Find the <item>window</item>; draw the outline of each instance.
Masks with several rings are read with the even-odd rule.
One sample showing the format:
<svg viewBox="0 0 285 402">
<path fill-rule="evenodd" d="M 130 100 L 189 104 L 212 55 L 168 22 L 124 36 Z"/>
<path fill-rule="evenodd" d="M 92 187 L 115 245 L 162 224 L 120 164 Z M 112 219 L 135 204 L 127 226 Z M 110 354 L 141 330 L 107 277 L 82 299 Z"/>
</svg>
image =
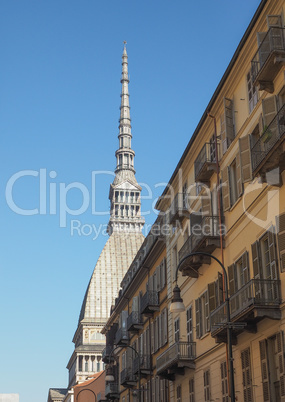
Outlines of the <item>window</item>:
<svg viewBox="0 0 285 402">
<path fill-rule="evenodd" d="M 195 402 L 194 384 L 194 378 L 191 378 L 189 381 L 189 394 L 190 402 Z"/>
<path fill-rule="evenodd" d="M 248 252 L 245 252 L 236 262 L 228 267 L 229 287 L 230 295 L 232 296 L 240 289 L 249 282 L 250 278 L 249 264 L 248 257 Z M 238 299 L 236 298 L 232 300 L 233 306 L 237 303 L 240 304 L 245 296 L 241 291 Z M 234 309 L 240 306 L 235 306 Z"/>
<path fill-rule="evenodd" d="M 228 394 L 228 390 L 227 373 L 227 365 L 225 360 L 224 362 L 222 362 L 220 367 L 221 369 L 221 375 L 222 393 L 222 402 L 227 402 L 229 401 Z"/>
<path fill-rule="evenodd" d="M 258 101 L 258 92 L 256 88 L 253 84 L 252 79 L 252 75 L 250 70 L 247 75 L 247 89 L 248 95 L 249 109 L 249 113 L 251 113 Z"/>
<path fill-rule="evenodd" d="M 200 338 L 209 331 L 209 304 L 208 291 L 206 291 L 195 301 L 196 313 L 196 338 Z"/>
<path fill-rule="evenodd" d="M 250 354 L 250 349 L 248 348 L 241 352 L 242 372 L 243 386 L 243 390 L 244 402 L 251 402 L 253 401 L 252 388 L 251 367 Z"/>
<path fill-rule="evenodd" d="M 191 306 L 187 309 L 186 314 L 186 323 L 187 335 L 188 349 L 188 356 L 190 357 L 194 355 L 193 344 L 192 345 L 193 339 L 193 321 L 192 310 L 192 306 Z"/>
<path fill-rule="evenodd" d="M 276 249 L 274 227 L 273 229 L 273 225 L 261 238 L 261 239 L 252 244 L 252 258 L 254 278 L 259 281 L 255 281 L 255 288 L 256 296 L 271 300 L 279 297 L 278 292 L 278 287 L 276 281 L 278 278 Z M 262 282 L 259 280 L 263 280 Z"/>
<path fill-rule="evenodd" d="M 284 354 L 284 335 L 282 331 L 269 338 L 265 339 L 260 342 L 260 354 L 261 368 L 262 380 L 263 394 L 264 402 L 275 401 L 281 401 L 285 396 L 285 377 Z"/>
<path fill-rule="evenodd" d="M 209 369 L 205 371 L 204 372 L 204 398 L 205 402 L 209 402 L 210 400 L 210 371 Z"/>
<path fill-rule="evenodd" d="M 175 342 L 179 342 L 180 336 L 180 320 L 178 317 L 174 322 L 174 334 Z"/>
<path fill-rule="evenodd" d="M 178 387 L 177 385 L 176 392 L 177 397 L 176 401 L 178 402 L 181 402 L 182 401 L 181 397 L 182 399 L 181 385 L 179 385 Z"/>
</svg>

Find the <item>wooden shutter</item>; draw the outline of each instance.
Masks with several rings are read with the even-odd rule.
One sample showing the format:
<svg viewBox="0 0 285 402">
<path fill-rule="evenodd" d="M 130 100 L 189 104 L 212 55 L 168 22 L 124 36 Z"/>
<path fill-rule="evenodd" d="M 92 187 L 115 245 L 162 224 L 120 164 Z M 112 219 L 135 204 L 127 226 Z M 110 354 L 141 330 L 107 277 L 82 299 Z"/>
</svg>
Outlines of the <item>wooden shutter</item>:
<svg viewBox="0 0 285 402">
<path fill-rule="evenodd" d="M 281 272 L 285 272 L 285 212 L 277 217 L 276 218 L 277 233 L 278 243 L 278 247 L 280 263 L 280 268 Z"/>
<path fill-rule="evenodd" d="M 159 292 L 161 289 L 161 278 L 160 271 L 160 267 L 159 265 L 156 269 L 156 276 L 157 288 L 154 290 L 157 290 Z"/>
<path fill-rule="evenodd" d="M 163 344 L 163 330 L 162 319 L 162 315 L 161 313 L 158 317 L 158 348 L 161 348 Z"/>
<path fill-rule="evenodd" d="M 260 279 L 262 275 L 261 274 L 260 254 L 259 249 L 259 241 L 257 241 L 251 245 L 252 251 L 252 255 L 253 271 L 254 279 Z"/>
<path fill-rule="evenodd" d="M 284 355 L 284 335 L 282 330 L 281 332 L 277 333 L 276 338 L 277 345 L 278 363 L 277 371 L 280 384 L 280 394 L 282 398 L 282 402 L 283 401 L 285 400 L 285 376 Z"/>
<path fill-rule="evenodd" d="M 240 158 L 240 155 L 239 150 L 238 152 L 235 159 L 236 161 L 236 171 L 237 189 L 237 197 L 239 197 L 241 196 L 243 192 L 242 177 Z"/>
<path fill-rule="evenodd" d="M 223 303 L 224 299 L 223 279 L 223 277 L 222 273 L 218 272 L 217 289 L 218 301 L 217 299 L 218 305 L 221 305 Z"/>
<path fill-rule="evenodd" d="M 206 330 L 207 332 L 210 331 L 210 327 L 209 306 L 209 295 L 208 291 L 206 291 L 205 298 L 205 316 L 206 326 Z"/>
<path fill-rule="evenodd" d="M 263 390 L 263 394 L 264 402 L 270 401 L 269 381 L 268 372 L 267 350 L 267 345 L 266 340 L 262 340 L 264 341 L 260 341 L 259 346 L 260 344 L 260 353 L 261 369 L 261 373 Z"/>
<path fill-rule="evenodd" d="M 234 117 L 233 104 L 233 100 L 228 98 L 224 98 L 224 102 L 225 120 L 225 125 L 226 137 L 228 141 L 228 145 L 232 142 L 235 137 L 234 128 Z"/>
<path fill-rule="evenodd" d="M 221 171 L 222 187 L 223 205 L 223 210 L 226 211 L 230 209 L 230 201 L 229 186 L 229 182 L 228 167 L 226 167 Z"/>
<path fill-rule="evenodd" d="M 154 324 L 152 321 L 150 325 L 151 329 L 150 327 L 151 333 L 151 353 L 154 353 Z"/>
<path fill-rule="evenodd" d="M 163 322 L 164 328 L 164 346 L 168 341 L 168 311 L 166 308 L 163 310 L 165 314 L 164 315 L 164 324 Z"/>
<path fill-rule="evenodd" d="M 265 127 L 268 126 L 276 115 L 277 113 L 277 109 L 276 100 L 275 96 L 271 96 L 262 100 L 262 107 L 263 113 L 264 125 Z"/>
<path fill-rule="evenodd" d="M 213 283 L 209 283 L 208 286 L 209 304 L 209 309 L 211 313 L 217 306 L 216 293 L 215 289 L 216 290 L 215 282 L 211 282 Z"/>
<path fill-rule="evenodd" d="M 211 196 L 211 193 L 208 189 L 207 191 L 203 191 L 201 194 L 202 212 L 203 216 L 211 216 L 212 214 Z"/>
<path fill-rule="evenodd" d="M 252 390 L 251 367 L 250 358 L 250 350 L 249 348 L 241 352 L 242 371 L 242 375 L 243 389 L 244 402 L 251 402 L 253 401 Z"/>
<path fill-rule="evenodd" d="M 139 310 L 139 301 L 138 296 L 137 296 L 133 298 L 132 303 L 132 312 L 138 312 Z"/>
<path fill-rule="evenodd" d="M 249 258 L 247 250 L 245 253 L 244 252 L 241 258 L 242 260 L 242 267 L 244 274 L 244 279 L 245 285 L 250 279 L 250 275 L 249 262 Z"/>
<path fill-rule="evenodd" d="M 251 157 L 250 136 L 248 134 L 247 136 L 240 138 L 239 141 L 240 162 L 240 163 L 242 183 L 248 182 L 252 180 Z"/>
<path fill-rule="evenodd" d="M 271 226 L 268 231 L 268 237 L 269 249 L 270 263 L 272 277 L 270 278 L 274 280 L 278 279 L 277 270 L 276 248 L 275 237 L 274 228 L 275 227 Z"/>
<path fill-rule="evenodd" d="M 195 300 L 195 304 L 196 320 L 196 338 L 200 338 L 200 300 L 199 298 Z"/>
</svg>

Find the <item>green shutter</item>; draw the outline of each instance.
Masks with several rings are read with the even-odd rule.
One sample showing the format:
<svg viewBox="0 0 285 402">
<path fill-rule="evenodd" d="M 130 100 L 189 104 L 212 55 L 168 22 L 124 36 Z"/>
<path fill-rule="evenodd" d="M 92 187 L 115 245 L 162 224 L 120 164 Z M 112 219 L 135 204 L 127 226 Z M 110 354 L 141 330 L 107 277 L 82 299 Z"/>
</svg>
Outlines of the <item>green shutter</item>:
<svg viewBox="0 0 285 402">
<path fill-rule="evenodd" d="M 230 201 L 229 186 L 229 182 L 228 167 L 225 167 L 225 168 L 221 170 L 222 187 L 223 205 L 223 210 L 226 211 L 230 209 Z"/>
<path fill-rule="evenodd" d="M 196 320 L 196 338 L 199 339 L 200 337 L 200 302 L 199 298 L 195 300 L 195 304 Z"/>
<path fill-rule="evenodd" d="M 237 190 L 237 197 L 239 197 L 241 196 L 243 192 L 242 177 L 240 157 L 240 153 L 238 152 L 235 159 L 236 161 L 236 172 Z"/>
<path fill-rule="evenodd" d="M 248 135 L 239 139 L 239 145 L 240 161 L 241 175 L 242 181 L 243 183 L 248 182 L 252 180 L 251 157 L 250 136 Z"/>
<path fill-rule="evenodd" d="M 271 96 L 262 100 L 262 107 L 263 113 L 264 125 L 265 127 L 268 126 L 276 115 L 277 113 L 277 109 L 276 100 L 275 96 Z"/>
</svg>

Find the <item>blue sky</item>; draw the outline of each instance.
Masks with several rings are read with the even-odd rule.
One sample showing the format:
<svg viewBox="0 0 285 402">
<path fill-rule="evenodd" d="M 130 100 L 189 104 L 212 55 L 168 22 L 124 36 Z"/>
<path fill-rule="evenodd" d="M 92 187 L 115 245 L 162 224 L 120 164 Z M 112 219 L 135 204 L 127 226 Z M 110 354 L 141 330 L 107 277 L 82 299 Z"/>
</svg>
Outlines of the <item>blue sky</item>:
<svg viewBox="0 0 285 402">
<path fill-rule="evenodd" d="M 82 183 L 91 196 L 92 172 L 114 171 L 119 117 L 121 58 L 124 39 L 128 42 L 131 111 L 137 180 L 143 184 L 143 195 L 147 195 L 147 185 L 153 196 L 143 201 L 142 211 L 146 212 L 146 222 L 151 224 L 156 218 L 150 207 L 154 199 L 159 196 L 172 173 L 258 5 L 259 0 L 225 0 L 197 2 L 186 0 L 171 1 L 167 0 L 125 1 L 69 0 L 0 0 L 0 45 L 1 53 L 0 76 L 0 155 L 1 159 L 0 182 L 1 239 L 0 270 L 1 286 L 0 301 L 1 321 L 0 344 L 0 393 L 20 393 L 20 402 L 45 402 L 50 387 L 67 387 L 66 365 L 73 350 L 72 338 L 75 330 L 84 294 L 97 259 L 107 238 L 102 234 L 94 241 L 94 235 L 71 233 L 72 220 L 79 220 L 81 225 L 85 225 L 85 234 L 94 223 L 97 229 L 108 222 L 109 201 L 108 193 L 112 175 L 105 173 L 96 176 L 95 193 L 96 211 L 105 211 L 104 215 L 93 215 L 90 205 L 80 216 L 67 216 L 66 227 L 60 227 L 60 182 L 64 186 L 74 182 Z M 47 188 L 47 198 L 51 189 L 57 191 L 55 215 L 49 212 L 49 201 L 46 213 L 25 216 L 12 211 L 5 197 L 6 185 L 16 172 L 29 171 L 14 184 L 12 198 L 21 209 L 39 209 L 39 175 L 41 169 L 41 186 Z M 70 208 L 80 208 L 82 196 L 78 188 L 68 192 L 67 201 Z"/>
</svg>

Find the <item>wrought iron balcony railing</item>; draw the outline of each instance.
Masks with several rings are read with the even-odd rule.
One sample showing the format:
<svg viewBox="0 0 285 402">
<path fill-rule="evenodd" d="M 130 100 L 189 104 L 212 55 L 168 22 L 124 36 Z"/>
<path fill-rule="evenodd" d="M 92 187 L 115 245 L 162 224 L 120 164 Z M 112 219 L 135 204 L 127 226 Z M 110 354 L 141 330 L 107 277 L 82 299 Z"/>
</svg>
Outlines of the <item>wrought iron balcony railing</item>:
<svg viewBox="0 0 285 402">
<path fill-rule="evenodd" d="M 209 182 L 210 179 L 212 175 L 216 168 L 216 155 L 215 144 L 213 143 L 205 143 L 200 152 L 194 163 L 195 175 L 195 181 L 198 182 Z"/>
<path fill-rule="evenodd" d="M 132 311 L 130 315 L 128 316 L 127 321 L 127 330 L 133 332 L 131 331 L 136 331 L 140 329 L 143 325 L 142 316 L 140 312 L 136 311 Z"/>
<path fill-rule="evenodd" d="M 174 198 L 169 211 L 169 219 L 170 223 L 172 223 L 177 220 L 180 220 L 187 216 L 189 217 L 189 213 L 188 209 L 189 207 L 188 202 L 188 198 L 186 193 L 177 193 Z"/>
<path fill-rule="evenodd" d="M 119 396 L 119 386 L 117 382 L 107 382 L 105 385 L 105 397 L 107 397 L 109 399 L 117 399 Z"/>
<path fill-rule="evenodd" d="M 148 290 L 143 296 L 141 300 L 140 311 L 141 314 L 146 314 L 144 315 L 151 314 L 159 309 L 159 295 L 157 291 L 152 291 Z"/>
<path fill-rule="evenodd" d="M 193 368 L 193 362 L 196 356 L 196 342 L 183 342 L 179 341 L 172 345 L 157 358 L 156 363 L 157 373 L 162 374 L 163 372 L 176 366 L 183 367 L 183 363 L 187 368 L 189 363 Z"/>
<path fill-rule="evenodd" d="M 244 316 L 248 313 L 249 309 L 261 307 L 266 312 L 266 316 L 270 316 L 270 308 L 280 307 L 281 299 L 280 280 L 274 280 L 252 279 L 235 293 L 230 298 L 230 314 L 231 320 L 235 320 L 238 317 L 243 320 Z M 211 313 L 211 332 L 219 330 L 223 328 L 223 324 L 226 324 L 226 303 L 223 303 Z M 258 317 L 260 320 L 260 315 Z"/>
<path fill-rule="evenodd" d="M 129 335 L 127 329 L 121 328 L 120 327 L 116 333 L 115 340 L 115 345 L 120 346 L 127 345 L 129 340 Z"/>
<path fill-rule="evenodd" d="M 136 377 L 134 374 L 132 369 L 130 368 L 126 368 L 122 370 L 120 374 L 120 384 L 126 387 L 135 385 L 136 381 Z"/>
<path fill-rule="evenodd" d="M 110 363 L 110 356 L 112 351 L 114 347 L 114 345 L 105 345 L 107 346 L 103 349 L 102 354 L 102 361 L 105 363 Z M 114 360 L 113 358 L 112 356 L 112 360 Z"/>
<path fill-rule="evenodd" d="M 268 158 L 271 154 L 271 151 L 276 150 L 277 154 L 279 151 L 278 146 L 281 141 L 285 139 L 285 105 L 283 105 L 271 122 L 264 130 L 259 139 L 252 145 L 251 150 L 252 169 L 254 174 L 258 173 L 259 169 L 267 162 L 271 164 L 267 167 L 267 171 L 279 166 L 279 160 L 277 157 L 273 157 L 271 162 Z"/>
<path fill-rule="evenodd" d="M 277 73 L 280 69 L 282 64 L 279 62 L 278 57 L 283 56 L 285 52 L 285 47 L 284 34 L 285 30 L 281 27 L 271 27 L 260 44 L 256 53 L 251 62 L 252 72 L 252 78 L 255 85 L 258 80 L 260 82 L 273 81 Z"/>
<path fill-rule="evenodd" d="M 149 354 L 147 355 L 143 354 L 145 355 L 136 356 L 133 362 L 133 373 L 136 374 L 137 374 L 140 369 L 141 373 L 146 372 L 151 370 L 151 355 Z"/>
<path fill-rule="evenodd" d="M 180 249 L 178 254 L 179 262 L 188 254 L 195 251 L 207 251 L 205 250 L 199 249 L 199 246 L 204 239 L 211 238 L 219 238 L 220 234 L 220 230 L 223 230 L 223 228 L 220 228 L 219 220 L 219 216 L 201 216 L 201 220 L 199 224 L 198 221 L 191 230 L 191 234 Z"/>
</svg>

